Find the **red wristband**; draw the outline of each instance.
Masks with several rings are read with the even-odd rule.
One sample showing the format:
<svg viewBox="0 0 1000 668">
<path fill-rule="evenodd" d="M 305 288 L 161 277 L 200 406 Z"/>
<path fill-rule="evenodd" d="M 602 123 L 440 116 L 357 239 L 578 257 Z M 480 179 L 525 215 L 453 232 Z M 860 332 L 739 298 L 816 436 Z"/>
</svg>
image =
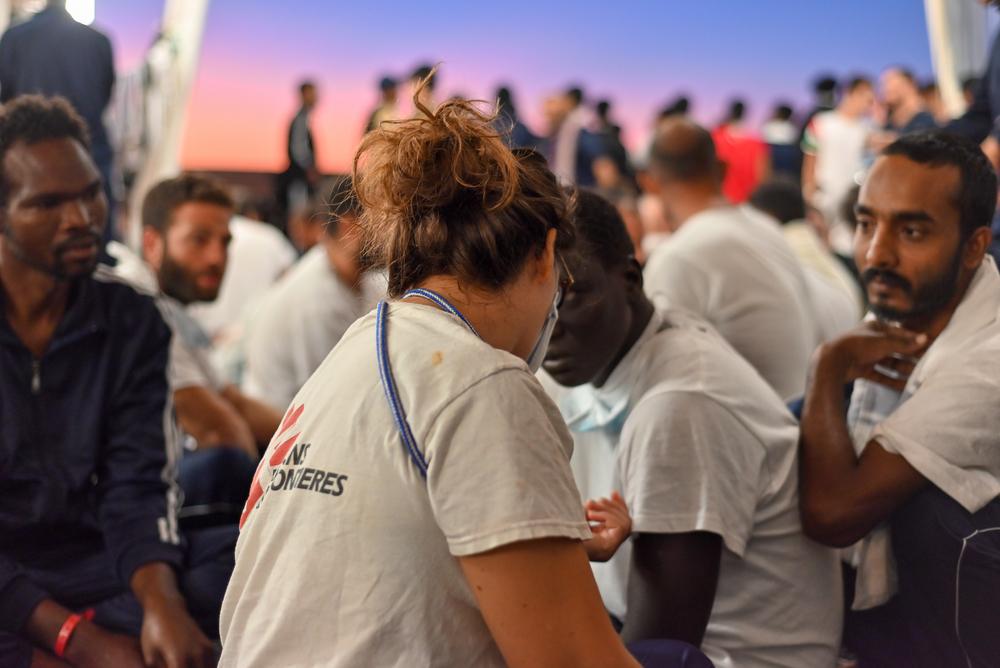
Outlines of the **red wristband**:
<svg viewBox="0 0 1000 668">
<path fill-rule="evenodd" d="M 60 658 L 63 658 L 68 643 L 76 628 L 83 618 L 82 615 L 73 613 L 67 618 L 60 629 L 54 647 L 54 655 Z"/>
</svg>

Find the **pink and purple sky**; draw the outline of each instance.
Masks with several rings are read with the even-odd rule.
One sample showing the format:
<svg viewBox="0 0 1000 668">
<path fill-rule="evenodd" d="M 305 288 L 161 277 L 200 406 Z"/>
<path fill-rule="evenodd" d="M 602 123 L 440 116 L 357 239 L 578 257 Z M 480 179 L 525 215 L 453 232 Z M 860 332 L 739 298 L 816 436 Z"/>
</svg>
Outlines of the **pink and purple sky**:
<svg viewBox="0 0 1000 668">
<path fill-rule="evenodd" d="M 296 85 L 304 76 L 318 81 L 321 99 L 313 120 L 321 167 L 329 171 L 346 170 L 377 95 L 376 83 L 385 73 L 405 78 L 419 62 L 441 62 L 438 98 L 457 94 L 488 100 L 499 83 L 510 84 L 523 119 L 536 131 L 542 131 L 541 103 L 546 96 L 571 84 L 581 84 L 590 99 L 610 98 L 629 145 L 643 141 L 656 111 L 681 91 L 692 96 L 695 116 L 708 124 L 716 121 L 733 95 L 747 99 L 755 123 L 768 113 L 776 100 L 785 98 L 804 111 L 809 105 L 810 80 L 821 71 L 844 77 L 857 72 L 877 75 L 886 65 L 905 64 L 922 78 L 932 74 L 922 1 L 902 0 L 815 2 L 784 0 L 674 2 L 663 0 L 559 3 L 513 0 L 497 3 L 441 2 L 427 3 L 381 2 L 345 3 L 314 0 L 263 2 L 216 0 L 209 8 L 198 75 L 187 118 L 182 157 L 185 168 L 275 171 L 284 168 L 286 127 L 296 108 Z M 95 26 L 112 36 L 120 72 L 138 66 L 158 27 L 163 0 L 98 0 Z"/>
</svg>

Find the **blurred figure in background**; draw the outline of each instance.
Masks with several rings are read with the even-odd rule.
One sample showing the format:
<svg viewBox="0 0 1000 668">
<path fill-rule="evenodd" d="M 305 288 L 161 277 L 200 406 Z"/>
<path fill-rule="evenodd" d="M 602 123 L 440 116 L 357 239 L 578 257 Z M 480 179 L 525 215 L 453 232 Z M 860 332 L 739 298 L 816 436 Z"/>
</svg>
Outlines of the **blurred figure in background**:
<svg viewBox="0 0 1000 668">
<path fill-rule="evenodd" d="M 839 212 L 838 207 L 846 192 L 857 183 L 864 169 L 865 146 L 872 128 L 870 116 L 875 102 L 874 89 L 870 80 L 864 77 L 855 77 L 845 88 L 843 97 L 835 109 L 818 114 L 807 127 L 802 144 L 804 155 L 802 174 L 803 194 L 807 202 L 822 211 L 825 217 L 835 227 Z M 839 250 L 841 244 L 850 243 L 834 238 L 835 247 Z"/>
<path fill-rule="evenodd" d="M 756 134 L 745 128 L 746 105 L 744 101 L 738 99 L 731 102 L 725 117 L 712 133 L 718 157 L 725 166 L 723 185 L 723 192 L 732 203 L 743 203 L 758 184 L 767 178 L 770 170 L 770 163 L 767 147 Z"/>
<path fill-rule="evenodd" d="M 882 74 L 881 81 L 882 95 L 887 114 L 884 130 L 892 133 L 893 138 L 913 132 L 935 128 L 937 124 L 933 116 L 927 109 L 924 103 L 914 76 L 909 70 L 901 67 L 891 67 Z"/>
<path fill-rule="evenodd" d="M 614 163 L 625 184 L 634 188 L 638 189 L 630 162 L 628 152 L 622 141 L 622 127 L 611 118 L 612 103 L 608 100 L 600 100 L 595 107 L 597 119 L 597 130 L 603 137 L 609 156 Z"/>
<path fill-rule="evenodd" d="M 545 105 L 550 127 L 550 166 L 562 183 L 586 187 L 598 186 L 609 188 L 618 185 L 620 175 L 602 136 L 597 132 L 595 115 L 584 103 L 583 91 L 577 87 L 572 87 L 565 92 L 550 99 Z"/>
<path fill-rule="evenodd" d="M 318 194 L 290 213 L 288 225 L 288 235 L 293 245 L 300 255 L 305 253 L 315 246 L 321 240 L 326 222 L 326 209 L 325 199 L 322 195 Z M 321 187 L 320 194 L 326 189 Z"/>
<path fill-rule="evenodd" d="M 834 109 L 837 102 L 838 83 L 834 77 L 827 75 L 821 75 L 814 80 L 813 85 L 813 89 L 814 105 L 802 120 L 802 124 L 799 134 L 799 142 L 800 144 L 810 123 L 816 115 Z"/>
<path fill-rule="evenodd" d="M 437 104 L 434 94 L 437 81 L 438 70 L 430 64 L 422 64 L 415 68 L 410 77 L 410 86 L 414 93 L 415 104 L 412 115 L 415 117 L 425 117 L 426 115 L 416 105 L 417 102 L 428 110 L 432 112 L 437 108 Z M 419 85 L 426 79 L 428 83 L 424 86 Z"/>
<path fill-rule="evenodd" d="M 932 79 L 925 82 L 920 88 L 920 94 L 925 107 L 934 118 L 937 124 L 942 125 L 947 123 L 953 119 L 946 109 L 938 87 L 936 82 Z"/>
<path fill-rule="evenodd" d="M 785 239 L 802 266 L 807 285 L 812 297 L 810 301 L 818 337 L 817 344 L 831 340 L 858 323 L 862 315 L 863 298 L 860 285 L 830 249 L 810 219 L 798 184 L 790 180 L 774 180 L 761 185 L 748 200 L 751 207 L 777 221 Z"/>
<path fill-rule="evenodd" d="M 398 85 L 396 80 L 390 77 L 386 76 L 380 80 L 379 85 L 380 99 L 378 104 L 370 115 L 365 130 L 365 134 L 379 127 L 382 122 L 396 120 L 399 118 L 397 106 L 398 92 Z"/>
<path fill-rule="evenodd" d="M 647 183 L 660 198 L 667 221 L 676 231 L 651 254 L 645 268 L 645 290 L 659 307 L 683 308 L 710 322 L 746 360 L 750 362 L 783 399 L 798 395 L 804 390 L 809 357 L 817 343 L 809 294 L 801 266 L 775 223 L 731 205 L 722 193 L 722 171 L 710 133 L 688 120 L 675 119 L 663 124 L 653 151 Z"/>
<path fill-rule="evenodd" d="M 310 123 L 310 116 L 318 101 L 317 87 L 312 81 L 304 81 L 299 86 L 299 96 L 300 106 L 289 127 L 287 138 L 287 155 L 289 163 L 284 173 L 279 176 L 278 201 L 284 217 L 302 206 L 314 192 L 320 178 L 314 141 Z"/>
<path fill-rule="evenodd" d="M 976 90 L 980 82 L 980 78 L 975 76 L 970 76 L 962 80 L 962 89 L 963 97 L 965 102 L 966 108 L 970 107 L 974 102 Z"/>
<path fill-rule="evenodd" d="M 362 267 L 362 239 L 357 226 L 361 208 L 352 190 L 350 177 L 339 177 L 329 196 L 329 206 L 322 240 L 302 257 L 296 266 L 264 296 L 259 306 L 249 318 L 245 342 L 246 370 L 241 387 L 246 394 L 262 401 L 279 411 L 284 411 L 300 388 L 319 366 L 351 325 L 373 307 L 386 291 L 380 276 L 367 281 Z"/>
<path fill-rule="evenodd" d="M 25 94 L 59 95 L 67 99 L 85 121 L 90 135 L 90 152 L 101 173 L 103 186 L 109 204 L 112 208 L 115 201 L 112 191 L 112 165 L 113 153 L 102 117 L 110 101 L 115 80 L 114 59 L 110 40 L 102 33 L 73 19 L 65 9 L 65 0 L 48 0 L 45 8 L 26 22 L 9 28 L 0 40 L 0 103 L 7 103 L 15 97 Z M 110 222 L 114 219 L 113 212 L 103 232 L 105 241 L 117 238 L 118 234 Z"/>
<path fill-rule="evenodd" d="M 793 122 L 793 109 L 789 104 L 782 102 L 777 104 L 770 118 L 763 125 L 761 131 L 761 138 L 767 145 L 770 155 L 771 173 L 777 177 L 790 178 L 798 181 L 801 176 L 801 150 L 798 144 L 798 129 Z"/>
<path fill-rule="evenodd" d="M 948 125 L 947 129 L 952 132 L 964 136 L 981 143 L 982 148 L 996 170 L 1000 167 L 1000 34 L 994 38 L 983 74 L 974 90 L 971 102 L 963 115 Z M 1000 11 L 1000 3 L 995 0 L 980 0 Z"/>
<path fill-rule="evenodd" d="M 512 148 L 523 148 L 540 149 L 543 140 L 536 135 L 521 121 L 510 89 L 504 85 L 497 89 L 495 96 L 497 107 L 497 115 L 493 125 L 507 141 L 508 145 Z"/>
</svg>

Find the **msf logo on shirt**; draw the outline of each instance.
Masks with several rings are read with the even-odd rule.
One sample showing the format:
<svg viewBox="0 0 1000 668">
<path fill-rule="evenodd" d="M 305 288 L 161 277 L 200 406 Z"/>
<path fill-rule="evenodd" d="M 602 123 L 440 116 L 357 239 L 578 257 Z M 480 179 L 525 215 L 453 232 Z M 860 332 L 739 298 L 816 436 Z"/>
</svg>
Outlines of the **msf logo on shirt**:
<svg viewBox="0 0 1000 668">
<path fill-rule="evenodd" d="M 278 443 L 266 458 L 271 474 L 271 480 L 267 486 L 273 491 L 304 490 L 337 497 L 343 494 L 347 476 L 333 472 L 303 466 L 311 444 L 307 443 L 296 443 L 302 430 L 294 430 L 304 410 L 304 404 L 289 408 L 272 443 Z M 263 459 L 258 467 L 251 484 L 250 492 L 240 520 L 241 529 L 250 515 L 261 503 L 266 487 L 260 480 L 264 464 Z M 295 431 L 287 439 L 286 434 Z"/>
</svg>

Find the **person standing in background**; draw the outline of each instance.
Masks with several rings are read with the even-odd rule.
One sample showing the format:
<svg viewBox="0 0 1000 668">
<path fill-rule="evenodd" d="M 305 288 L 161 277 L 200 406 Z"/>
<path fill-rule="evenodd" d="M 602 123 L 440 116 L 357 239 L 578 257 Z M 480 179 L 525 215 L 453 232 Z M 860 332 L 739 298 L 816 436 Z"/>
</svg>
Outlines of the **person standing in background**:
<svg viewBox="0 0 1000 668">
<path fill-rule="evenodd" d="M 758 185 L 767 178 L 770 170 L 770 160 L 767 147 L 756 134 L 745 128 L 746 105 L 744 101 L 736 99 L 731 102 L 726 118 L 712 133 L 718 157 L 726 166 L 723 183 L 723 192 L 730 201 L 737 204 L 744 202 Z"/>
<path fill-rule="evenodd" d="M 317 166 L 317 159 L 314 141 L 310 125 L 310 116 L 318 101 L 317 89 L 314 82 L 306 80 L 299 85 L 300 106 L 289 127 L 287 142 L 288 167 L 282 175 L 279 196 L 284 205 L 285 213 L 301 208 L 314 192 L 320 176 Z"/>
<path fill-rule="evenodd" d="M 774 176 L 791 178 L 797 181 L 800 179 L 802 154 L 797 142 L 798 131 L 792 119 L 794 113 L 792 107 L 787 102 L 779 102 L 775 108 L 770 119 L 762 125 L 761 133 L 763 141 L 768 145 L 771 161 L 771 168 Z"/>
<path fill-rule="evenodd" d="M 874 88 L 870 80 L 864 77 L 855 77 L 846 87 L 843 96 L 836 109 L 817 114 L 807 127 L 802 143 L 804 155 L 802 174 L 802 189 L 806 201 L 819 209 L 827 220 L 832 221 L 837 218 L 839 204 L 844 196 L 857 181 L 858 176 L 864 169 L 865 146 L 871 131 L 870 115 L 875 101 Z"/>
<path fill-rule="evenodd" d="M 104 192 L 109 204 L 115 202 L 111 190 L 113 153 L 102 116 L 110 101 L 115 79 L 113 51 L 109 38 L 102 33 L 73 19 L 65 9 L 65 0 L 49 0 L 45 9 L 26 22 L 8 29 L 0 40 L 0 103 L 5 104 L 23 93 L 65 97 L 85 121 L 90 137 L 91 155 L 101 174 Z M 107 224 L 103 233 L 105 242 L 117 237 L 113 225 Z"/>
<path fill-rule="evenodd" d="M 398 84 L 396 80 L 390 77 L 386 76 L 379 81 L 380 99 L 379 104 L 373 111 L 370 116 L 365 129 L 366 134 L 378 128 L 382 122 L 395 120 L 399 118 L 397 107 Z"/>
</svg>

